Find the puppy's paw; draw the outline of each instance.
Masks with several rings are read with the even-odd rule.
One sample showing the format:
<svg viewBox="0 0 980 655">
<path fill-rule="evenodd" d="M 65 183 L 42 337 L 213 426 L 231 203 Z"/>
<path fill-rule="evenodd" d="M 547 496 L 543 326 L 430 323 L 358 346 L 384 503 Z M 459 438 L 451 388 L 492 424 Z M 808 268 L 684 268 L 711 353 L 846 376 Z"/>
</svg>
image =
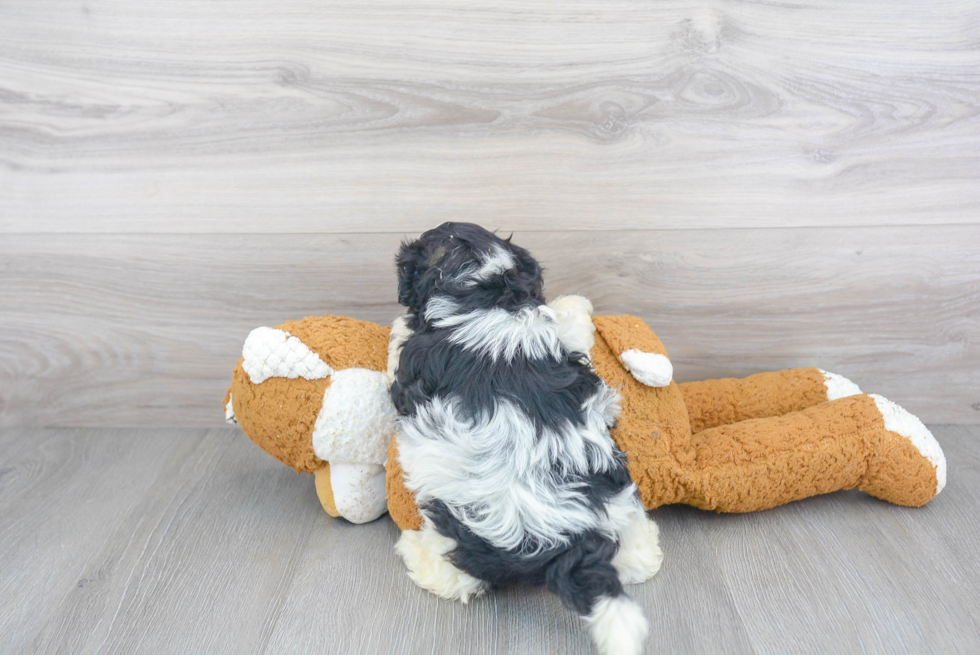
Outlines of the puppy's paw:
<svg viewBox="0 0 980 655">
<path fill-rule="evenodd" d="M 660 570 L 663 559 L 663 554 L 659 544 L 659 530 L 655 522 L 646 517 L 645 513 L 639 513 L 625 532 L 621 535 L 619 549 L 612 562 L 618 573 L 621 584 L 634 584 L 643 582 L 651 578 Z"/>
<path fill-rule="evenodd" d="M 465 604 L 473 597 L 481 595 L 486 589 L 485 583 L 457 568 L 446 558 L 446 554 L 455 547 L 455 542 L 438 534 L 427 521 L 421 530 L 405 530 L 396 544 L 395 549 L 405 563 L 410 577 L 417 585 L 443 598 L 451 600 L 459 600 Z"/>
</svg>

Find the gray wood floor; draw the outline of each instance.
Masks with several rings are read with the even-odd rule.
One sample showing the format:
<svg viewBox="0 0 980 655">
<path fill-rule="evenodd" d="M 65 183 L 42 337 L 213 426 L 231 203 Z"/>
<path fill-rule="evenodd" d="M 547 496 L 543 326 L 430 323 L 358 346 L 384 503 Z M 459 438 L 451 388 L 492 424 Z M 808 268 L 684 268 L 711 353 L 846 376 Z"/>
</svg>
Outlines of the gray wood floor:
<svg viewBox="0 0 980 655">
<path fill-rule="evenodd" d="M 398 531 L 388 517 L 361 527 L 326 517 L 318 507 L 311 478 L 294 474 L 258 450 L 237 430 L 5 429 L 0 438 L 0 653 L 176 652 L 187 653 L 592 653 L 584 627 L 547 592 L 512 587 L 464 605 L 443 601 L 413 586 L 391 548 Z M 678 653 L 963 653 L 980 651 L 980 497 L 980 426 L 933 427 L 949 461 L 949 486 L 936 500 L 920 510 L 889 506 L 857 492 L 840 492 L 752 515 L 716 515 L 682 507 L 663 508 L 653 513 L 661 528 L 666 559 L 661 574 L 629 591 L 645 607 L 653 628 L 647 652 Z"/>
</svg>

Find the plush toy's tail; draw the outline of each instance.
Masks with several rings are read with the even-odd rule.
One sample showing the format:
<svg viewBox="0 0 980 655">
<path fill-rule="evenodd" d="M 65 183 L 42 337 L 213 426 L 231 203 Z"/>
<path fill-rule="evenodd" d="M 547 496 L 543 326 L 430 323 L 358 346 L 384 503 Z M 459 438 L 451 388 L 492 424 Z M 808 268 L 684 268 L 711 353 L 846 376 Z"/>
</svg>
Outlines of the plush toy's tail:
<svg viewBox="0 0 980 655">
<path fill-rule="evenodd" d="M 648 632 L 648 625 L 640 607 L 625 594 L 617 572 L 611 562 L 617 544 L 603 537 L 593 537 L 564 553 L 549 566 L 546 575 L 547 588 L 554 593 L 558 594 L 566 605 L 576 610 L 589 626 L 595 646 L 602 655 L 640 655 Z"/>
</svg>

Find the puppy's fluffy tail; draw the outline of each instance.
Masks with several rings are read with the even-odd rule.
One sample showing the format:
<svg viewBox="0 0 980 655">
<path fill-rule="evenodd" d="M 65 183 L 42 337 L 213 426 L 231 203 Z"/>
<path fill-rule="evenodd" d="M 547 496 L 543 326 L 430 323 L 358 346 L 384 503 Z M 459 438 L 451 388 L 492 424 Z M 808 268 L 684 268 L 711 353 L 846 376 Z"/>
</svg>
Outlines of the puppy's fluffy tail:
<svg viewBox="0 0 980 655">
<path fill-rule="evenodd" d="M 593 640 L 599 652 L 605 655 L 640 655 L 643 649 L 643 645 L 648 633 L 648 624 L 639 606 L 624 594 L 615 597 L 603 596 L 595 602 L 592 612 L 583 618 L 590 627 Z"/>
<path fill-rule="evenodd" d="M 565 604 L 576 610 L 590 627 L 594 643 L 601 655 L 641 655 L 648 632 L 648 624 L 639 606 L 624 594 L 617 572 L 611 562 L 617 547 L 613 541 L 594 533 L 554 560 L 545 575 L 548 589 L 559 595 Z"/>
</svg>

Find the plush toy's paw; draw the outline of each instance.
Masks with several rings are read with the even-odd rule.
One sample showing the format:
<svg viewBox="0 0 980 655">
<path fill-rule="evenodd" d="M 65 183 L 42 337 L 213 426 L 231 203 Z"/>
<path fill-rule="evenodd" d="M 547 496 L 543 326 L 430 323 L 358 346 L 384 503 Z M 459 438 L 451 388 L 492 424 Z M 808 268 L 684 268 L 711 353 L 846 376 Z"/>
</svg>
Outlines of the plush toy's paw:
<svg viewBox="0 0 980 655">
<path fill-rule="evenodd" d="M 884 433 L 877 445 L 876 452 L 859 487 L 862 491 L 892 503 L 908 506 L 921 506 L 941 492 L 946 483 L 946 461 L 941 447 L 931 433 L 919 419 L 897 404 L 879 395 L 869 394 L 881 415 L 884 423 Z"/>
<path fill-rule="evenodd" d="M 405 563 L 410 577 L 417 585 L 443 598 L 468 603 L 469 599 L 485 592 L 487 587 L 485 583 L 459 569 L 447 559 L 446 554 L 455 548 L 455 542 L 439 534 L 427 519 L 420 530 L 404 530 L 396 545 L 395 549 Z"/>
<path fill-rule="evenodd" d="M 824 378 L 824 382 L 827 392 L 827 400 L 832 401 L 837 399 L 861 394 L 862 392 L 856 384 L 846 377 L 830 372 L 819 369 Z"/>
<path fill-rule="evenodd" d="M 375 464 L 366 464 L 333 462 L 315 472 L 315 479 L 317 494 L 325 511 L 331 516 L 342 517 L 355 524 L 363 524 L 377 519 L 387 511 L 387 503 L 385 491 L 385 471 L 382 466 Z"/>
<path fill-rule="evenodd" d="M 655 522 L 647 517 L 644 512 L 638 512 L 629 526 L 620 536 L 619 548 L 612 562 L 618 573 L 621 584 L 636 584 L 648 580 L 660 570 L 664 556 L 659 545 L 659 530 Z"/>
<path fill-rule="evenodd" d="M 632 349 L 624 352 L 620 355 L 620 359 L 623 364 L 636 380 L 647 386 L 654 387 L 668 387 L 672 379 L 672 364 L 666 356 Z"/>
<path fill-rule="evenodd" d="M 555 313 L 555 319 L 558 324 L 559 331 L 558 338 L 568 352 L 578 352 L 590 357 L 595 343 L 594 333 L 595 327 L 591 318 L 593 310 L 592 303 L 583 296 L 571 295 L 561 296 L 552 300 L 548 305 Z"/>
</svg>

